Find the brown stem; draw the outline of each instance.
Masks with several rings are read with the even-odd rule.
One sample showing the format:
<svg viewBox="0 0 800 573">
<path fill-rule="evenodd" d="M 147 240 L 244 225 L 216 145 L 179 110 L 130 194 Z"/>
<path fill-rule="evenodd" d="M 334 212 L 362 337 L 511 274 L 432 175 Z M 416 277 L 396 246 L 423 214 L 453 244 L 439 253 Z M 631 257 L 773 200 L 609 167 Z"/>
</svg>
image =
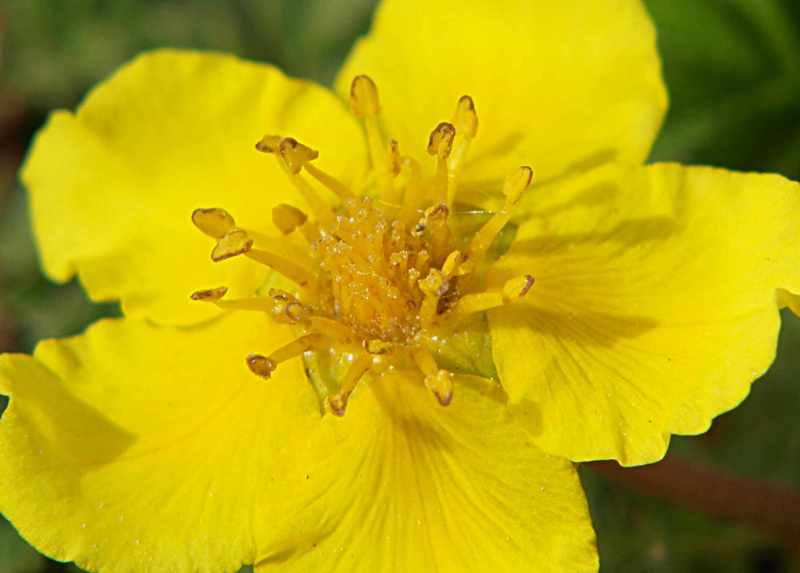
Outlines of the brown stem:
<svg viewBox="0 0 800 573">
<path fill-rule="evenodd" d="M 786 485 L 750 479 L 708 467 L 701 467 L 670 455 L 657 464 L 634 468 L 623 468 L 614 462 L 592 462 L 583 465 L 615 482 L 623 484 L 638 492 L 660 498 L 674 504 L 698 511 L 715 518 L 737 522 L 774 536 L 794 550 L 800 549 L 800 493 Z"/>
</svg>

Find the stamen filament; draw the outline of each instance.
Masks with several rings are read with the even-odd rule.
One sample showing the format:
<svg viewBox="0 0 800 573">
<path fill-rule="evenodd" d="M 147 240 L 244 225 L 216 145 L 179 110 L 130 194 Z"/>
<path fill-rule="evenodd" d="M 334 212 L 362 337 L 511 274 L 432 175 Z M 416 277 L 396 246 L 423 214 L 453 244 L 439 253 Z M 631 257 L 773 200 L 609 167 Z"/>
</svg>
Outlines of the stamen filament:
<svg viewBox="0 0 800 573">
<path fill-rule="evenodd" d="M 461 297 L 452 311 L 452 315 L 462 316 L 483 311 L 513 303 L 526 295 L 534 283 L 534 277 L 530 275 L 525 275 L 508 280 L 500 291 L 496 291 L 468 294 Z"/>
<path fill-rule="evenodd" d="M 304 167 L 308 173 L 324 186 L 333 192 L 343 200 L 349 199 L 354 196 L 351 190 L 337 179 L 310 163 L 306 163 Z"/>
<path fill-rule="evenodd" d="M 365 75 L 359 75 L 354 78 L 351 84 L 350 100 L 352 109 L 357 117 L 361 118 L 364 122 L 372 167 L 377 179 L 378 186 L 385 198 L 389 199 L 393 191 L 392 177 L 385 147 L 378 120 L 380 112 L 380 105 L 377 87 L 372 79 Z"/>
<path fill-rule="evenodd" d="M 251 249 L 246 252 L 246 256 L 271 268 L 303 287 L 309 286 L 314 283 L 314 276 L 309 266 L 299 264 L 275 253 L 262 249 Z"/>
</svg>

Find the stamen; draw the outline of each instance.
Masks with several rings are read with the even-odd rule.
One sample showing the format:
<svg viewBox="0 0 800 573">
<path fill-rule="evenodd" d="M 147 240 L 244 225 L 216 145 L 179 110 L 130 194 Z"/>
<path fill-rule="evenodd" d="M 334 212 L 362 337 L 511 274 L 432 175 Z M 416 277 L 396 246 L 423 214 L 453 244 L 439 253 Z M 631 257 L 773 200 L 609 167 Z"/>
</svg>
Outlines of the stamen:
<svg viewBox="0 0 800 573">
<path fill-rule="evenodd" d="M 425 227 L 429 234 L 431 242 L 431 253 L 435 264 L 441 263 L 447 255 L 450 248 L 450 232 L 448 224 L 449 209 L 443 202 L 426 210 L 425 215 Z"/>
<path fill-rule="evenodd" d="M 434 194 L 435 200 L 447 204 L 448 196 L 448 167 L 447 160 L 452 150 L 453 141 L 456 134 L 456 129 L 451 123 L 443 122 L 437 125 L 430 135 L 427 150 L 429 154 L 437 158 L 436 174 L 434 178 Z"/>
<path fill-rule="evenodd" d="M 351 107 L 356 116 L 363 120 L 365 126 L 369 151 L 373 170 L 376 175 L 380 189 L 385 196 L 390 195 L 393 189 L 390 170 L 378 121 L 380 106 L 377 87 L 372 79 L 365 75 L 359 75 L 354 78 L 351 84 L 350 99 Z"/>
<path fill-rule="evenodd" d="M 288 259 L 276 253 L 262 249 L 250 249 L 246 252 L 246 256 L 271 268 L 303 287 L 311 285 L 314 281 L 314 276 L 309 265 L 304 265 Z"/>
<path fill-rule="evenodd" d="M 505 283 L 501 291 L 497 291 L 468 294 L 461 297 L 456 304 L 455 308 L 451 311 L 453 315 L 461 316 L 484 311 L 513 303 L 525 296 L 534 284 L 535 280 L 532 275 L 523 275 L 523 276 L 512 278 Z"/>
<path fill-rule="evenodd" d="M 446 406 L 451 403 L 453 395 L 453 374 L 438 367 L 432 354 L 425 348 L 420 346 L 412 349 L 412 355 L 418 367 L 423 372 L 425 386 L 434 394 L 441 405 Z"/>
<path fill-rule="evenodd" d="M 418 286 L 425 296 L 420 311 L 420 321 L 424 327 L 432 325 L 438 313 L 439 300 L 447 291 L 449 287 L 449 283 L 440 270 L 435 269 L 431 269 L 426 277 L 418 281 Z"/>
<path fill-rule="evenodd" d="M 192 216 L 192 221 L 197 228 L 205 234 L 213 238 L 220 239 L 235 228 L 235 222 L 232 216 L 224 209 L 216 208 L 205 209 L 201 208 L 193 211 Z"/>
<path fill-rule="evenodd" d="M 246 231 L 239 229 L 234 229 L 218 239 L 217 243 L 211 253 L 211 257 L 214 262 L 218 262 L 236 256 L 246 253 L 251 250 L 253 243 L 253 239 L 249 237 Z"/>
<path fill-rule="evenodd" d="M 448 205 L 452 205 L 456 193 L 458 175 L 467 155 L 470 144 L 477 134 L 478 126 L 478 119 L 473 100 L 469 95 L 464 95 L 459 100 L 452 121 L 456 129 L 457 136 L 453 151 L 448 161 Z"/>
<path fill-rule="evenodd" d="M 513 208 L 519 201 L 523 192 L 531 186 L 533 175 L 531 167 L 523 166 L 506 178 L 503 189 L 505 197 L 505 203 L 502 209 L 495 213 L 473 237 L 469 247 L 469 258 L 473 263 L 482 258 L 504 226 L 509 222 Z"/>
<path fill-rule="evenodd" d="M 335 193 L 343 200 L 349 199 L 354 196 L 351 190 L 337 179 L 310 163 L 306 163 L 304 166 L 306 171 L 319 182 L 324 186 Z"/>
<path fill-rule="evenodd" d="M 304 145 L 293 138 L 289 137 L 282 138 L 276 135 L 265 135 L 256 145 L 256 149 L 262 152 L 276 155 L 279 163 L 289 177 L 290 181 L 299 191 L 319 219 L 325 221 L 330 220 L 332 213 L 329 206 L 320 198 L 316 192 L 300 175 L 302 168 L 318 157 L 318 152 Z"/>
<path fill-rule="evenodd" d="M 320 350 L 325 348 L 326 344 L 326 340 L 323 335 L 316 333 L 312 333 L 304 335 L 272 352 L 269 356 L 265 356 L 257 354 L 251 354 L 246 358 L 246 362 L 251 371 L 258 376 L 268 379 L 280 363 L 287 361 L 310 350 Z"/>
<path fill-rule="evenodd" d="M 366 354 L 359 356 L 352 362 L 345 375 L 341 383 L 340 390 L 337 394 L 331 395 L 328 398 L 332 413 L 340 417 L 344 415 L 348 400 L 362 376 L 369 370 L 372 364 L 372 357 Z"/>
</svg>

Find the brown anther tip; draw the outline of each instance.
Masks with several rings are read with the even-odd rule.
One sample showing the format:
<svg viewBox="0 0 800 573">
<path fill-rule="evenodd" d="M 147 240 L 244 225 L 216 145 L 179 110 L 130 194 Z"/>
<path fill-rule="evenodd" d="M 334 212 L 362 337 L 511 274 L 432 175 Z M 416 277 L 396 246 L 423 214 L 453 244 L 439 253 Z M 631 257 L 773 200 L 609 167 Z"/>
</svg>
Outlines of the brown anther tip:
<svg viewBox="0 0 800 573">
<path fill-rule="evenodd" d="M 535 283 L 535 278 L 531 275 L 525 275 L 525 282 L 522 289 L 519 293 L 519 297 L 522 297 L 526 295 Z"/>
<path fill-rule="evenodd" d="M 266 153 L 275 153 L 278 151 L 280 143 L 282 139 L 281 136 L 275 135 L 266 135 L 254 145 L 258 151 Z"/>
<path fill-rule="evenodd" d="M 333 395 L 328 395 L 328 402 L 332 413 L 338 417 L 342 417 L 344 416 L 347 404 L 347 396 L 342 394 L 337 394 Z"/>
<path fill-rule="evenodd" d="M 190 298 L 195 301 L 200 301 L 215 302 L 224 297 L 228 290 L 227 287 L 222 286 L 216 288 L 196 291 L 191 294 Z"/>
<path fill-rule="evenodd" d="M 456 128 L 451 123 L 445 122 L 440 122 L 430 134 L 427 151 L 430 155 L 437 156 L 444 159 L 448 157 L 451 151 L 456 132 Z"/>
<path fill-rule="evenodd" d="M 445 394 L 435 393 L 434 395 L 436 396 L 437 400 L 441 406 L 445 407 L 450 405 L 452 401 L 453 396 L 453 392 L 449 392 Z"/>
<path fill-rule="evenodd" d="M 449 209 L 446 203 L 440 203 L 430 208 L 426 214 L 429 219 L 441 218 L 445 218 L 449 216 Z"/>
<path fill-rule="evenodd" d="M 389 148 L 389 165 L 390 171 L 393 177 L 397 177 L 400 173 L 402 169 L 402 160 L 399 148 L 399 142 L 394 139 L 390 141 Z"/>
<path fill-rule="evenodd" d="M 273 361 L 263 355 L 255 354 L 251 354 L 247 356 L 246 361 L 248 368 L 256 375 L 266 379 L 271 378 L 271 373 L 275 370 L 276 366 Z"/>
</svg>

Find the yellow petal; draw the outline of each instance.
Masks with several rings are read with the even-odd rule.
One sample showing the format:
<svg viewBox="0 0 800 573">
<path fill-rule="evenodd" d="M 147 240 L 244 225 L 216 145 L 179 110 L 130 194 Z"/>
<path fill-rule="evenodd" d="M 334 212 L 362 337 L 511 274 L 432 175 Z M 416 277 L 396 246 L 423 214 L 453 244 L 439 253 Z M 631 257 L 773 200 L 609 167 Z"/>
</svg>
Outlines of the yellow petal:
<svg viewBox="0 0 800 573">
<path fill-rule="evenodd" d="M 287 508 L 304 508 L 286 522 L 287 544 L 295 549 L 266 555 L 256 571 L 361 572 L 390 571 L 485 572 L 596 572 L 597 558 L 587 507 L 573 466 L 566 460 L 548 456 L 531 444 L 527 432 L 506 414 L 505 405 L 488 384 L 477 379 L 457 378 L 453 403 L 442 408 L 420 380 L 390 376 L 365 382 L 342 418 L 327 417 L 323 423 L 337 436 L 329 452 L 297 480 L 307 485 L 302 497 L 299 487 Z"/>
<path fill-rule="evenodd" d="M 422 158 L 428 135 L 440 121 L 450 121 L 460 96 L 467 94 L 474 100 L 480 125 L 469 155 L 472 164 L 463 178 L 503 177 L 507 171 L 522 164 L 534 164 L 540 181 L 569 169 L 612 159 L 640 162 L 646 157 L 666 109 L 666 94 L 661 78 L 653 27 L 639 0 L 569 0 L 556 2 L 457 0 L 426 2 L 419 0 L 385 0 L 379 8 L 371 34 L 357 44 L 337 80 L 338 91 L 346 96 L 352 79 L 359 74 L 369 74 L 378 85 L 385 127 L 403 148 Z"/>
<path fill-rule="evenodd" d="M 98 322 L 83 336 L 39 344 L 34 357 L 7 354 L 0 361 L 0 392 L 10 395 L 10 404 L 0 422 L 0 510 L 37 549 L 58 560 L 73 560 L 86 569 L 123 572 L 162 571 L 212 572 L 236 570 L 242 562 L 254 562 L 272 529 L 260 528 L 253 517 L 260 511 L 264 522 L 273 518 L 268 491 L 287 465 L 285 451 L 301 450 L 310 427 L 316 427 L 320 418 L 316 396 L 304 378 L 300 360 L 281 365 L 271 380 L 263 382 L 248 371 L 244 358 L 251 351 L 265 352 L 285 342 L 290 332 L 255 313 L 240 313 L 188 331 L 154 326 L 131 319 Z"/>
<path fill-rule="evenodd" d="M 661 165 L 629 170 L 600 169 L 565 183 L 531 191 L 529 220 L 519 229 L 517 240 L 493 277 L 497 281 L 526 272 L 535 276 L 535 284 L 524 299 L 508 307 L 490 312 L 493 352 L 502 382 L 514 400 L 530 400 L 541 415 L 541 434 L 536 441 L 544 450 L 576 460 L 614 458 L 629 466 L 661 459 L 671 434 L 697 434 L 707 430 L 713 417 L 741 403 L 752 384 L 773 362 L 779 326 L 778 288 L 800 293 L 800 186 L 775 175 L 739 174 L 717 169 Z"/>
<path fill-rule="evenodd" d="M 265 278 L 266 270 L 243 259 L 213 264 L 208 257 L 213 244 L 191 224 L 194 209 L 222 207 L 232 214 L 240 227 L 258 231 L 272 230 L 270 209 L 280 201 L 299 202 L 275 158 L 259 153 L 254 146 L 266 132 L 291 135 L 320 149 L 319 166 L 346 179 L 363 150 L 358 126 L 335 96 L 307 82 L 287 78 L 273 67 L 246 62 L 218 54 L 163 50 L 138 57 L 92 91 L 76 113 L 55 112 L 37 138 L 21 175 L 31 195 L 34 228 L 46 272 L 55 280 L 66 281 L 77 272 L 94 300 L 122 299 L 125 312 L 167 323 L 188 324 L 217 314 L 213 306 L 192 304 L 188 296 L 194 290 L 222 284 L 229 286 L 233 297 L 248 294 Z"/>
</svg>

